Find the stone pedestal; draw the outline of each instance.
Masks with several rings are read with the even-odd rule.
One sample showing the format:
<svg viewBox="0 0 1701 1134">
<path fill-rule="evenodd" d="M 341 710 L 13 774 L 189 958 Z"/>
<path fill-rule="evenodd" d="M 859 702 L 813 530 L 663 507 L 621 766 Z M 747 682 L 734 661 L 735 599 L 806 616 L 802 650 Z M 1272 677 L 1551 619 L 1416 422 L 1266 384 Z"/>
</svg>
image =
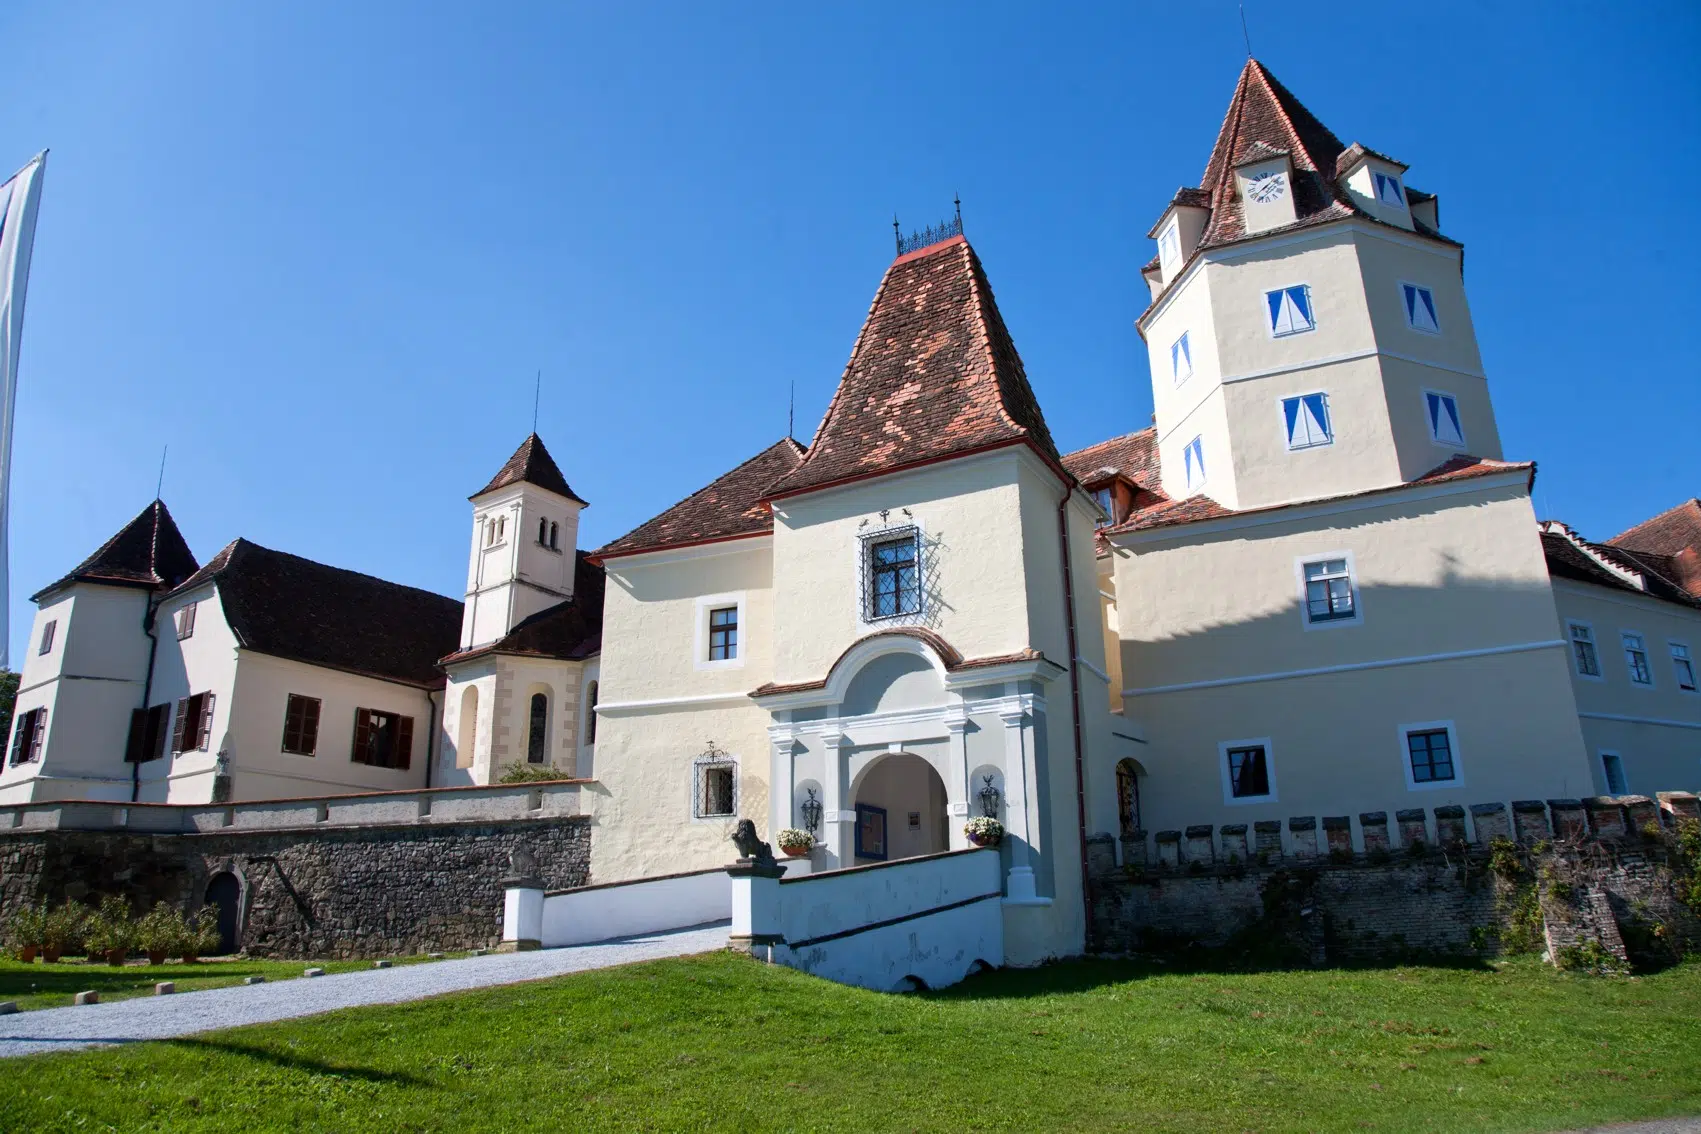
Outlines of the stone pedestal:
<svg viewBox="0 0 1701 1134">
<path fill-rule="evenodd" d="M 1434 809 L 1436 837 L 1439 845 L 1444 848 L 1450 848 L 1468 842 L 1464 807 L 1457 805 L 1445 805 Z"/>
<path fill-rule="evenodd" d="M 1328 853 L 1331 857 L 1352 856 L 1353 850 L 1349 816 L 1327 816 L 1321 819 Z"/>
<path fill-rule="evenodd" d="M 1553 834 L 1548 820 L 1546 803 L 1539 800 L 1519 800 L 1512 803 L 1513 826 L 1517 841 L 1526 845 L 1550 839 Z"/>
<path fill-rule="evenodd" d="M 1617 798 L 1606 796 L 1588 798 L 1581 801 L 1588 818 L 1589 827 L 1595 838 L 1604 840 L 1624 838 L 1627 828 L 1624 809 Z"/>
<path fill-rule="evenodd" d="M 1505 804 L 1496 802 L 1472 805 L 1470 809 L 1477 843 L 1485 847 L 1496 838 L 1510 839 L 1511 831 Z"/>
<path fill-rule="evenodd" d="M 1359 818 L 1363 837 L 1364 849 L 1367 854 L 1380 852 L 1385 853 L 1390 850 L 1387 812 L 1379 812 L 1360 813 Z"/>
<path fill-rule="evenodd" d="M 1661 825 L 1660 807 L 1652 798 L 1645 796 L 1627 796 L 1620 799 L 1626 810 L 1631 831 L 1639 836 L 1648 824 Z"/>
<path fill-rule="evenodd" d="M 502 939 L 498 949 L 504 952 L 529 951 L 541 948 L 544 895 L 542 880 L 534 876 L 510 876 L 502 880 L 504 891 L 504 910 Z"/>
<path fill-rule="evenodd" d="M 1586 838 L 1588 831 L 1582 801 L 1577 799 L 1548 799 L 1548 804 L 1552 821 L 1554 836 L 1558 839 L 1568 841 L 1579 841 Z"/>
<path fill-rule="evenodd" d="M 1148 863 L 1148 853 L 1146 831 L 1142 829 L 1136 829 L 1121 836 L 1122 861 L 1125 868 L 1144 868 Z"/>
<path fill-rule="evenodd" d="M 1428 829 L 1426 812 L 1421 808 L 1397 809 L 1395 817 L 1401 847 L 1408 849 L 1420 845 L 1426 848 L 1434 844 Z"/>
<path fill-rule="evenodd" d="M 1263 862 L 1273 863 L 1281 860 L 1283 853 L 1283 847 L 1281 835 L 1281 824 L 1279 820 L 1261 820 L 1254 823 L 1254 838 L 1253 853 Z"/>
<path fill-rule="evenodd" d="M 1302 859 L 1309 859 L 1318 857 L 1316 821 L 1315 817 L 1291 817 L 1287 823 L 1295 857 Z"/>
<path fill-rule="evenodd" d="M 1245 864 L 1248 859 L 1247 825 L 1243 823 L 1224 825 L 1220 828 L 1221 852 L 1224 861 L 1230 864 Z"/>
<path fill-rule="evenodd" d="M 786 868 L 773 860 L 741 859 L 726 869 L 731 882 L 731 907 L 732 921 L 728 947 L 761 955 L 764 947 L 783 943 L 780 914 L 780 879 L 786 875 Z"/>
<path fill-rule="evenodd" d="M 1180 858 L 1180 844 L 1182 833 L 1176 830 L 1158 831 L 1155 837 L 1158 865 L 1172 869 L 1178 866 Z"/>
<path fill-rule="evenodd" d="M 1185 860 L 1189 863 L 1200 863 L 1207 866 L 1213 864 L 1215 859 L 1214 836 L 1213 826 L 1207 824 L 1188 826 L 1185 831 Z"/>
</svg>

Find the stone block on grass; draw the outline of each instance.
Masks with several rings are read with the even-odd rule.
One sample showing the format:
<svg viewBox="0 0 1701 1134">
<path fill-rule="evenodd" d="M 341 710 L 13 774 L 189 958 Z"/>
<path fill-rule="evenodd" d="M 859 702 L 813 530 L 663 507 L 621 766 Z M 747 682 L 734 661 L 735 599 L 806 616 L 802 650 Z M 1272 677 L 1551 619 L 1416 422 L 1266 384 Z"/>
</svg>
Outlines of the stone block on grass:
<svg viewBox="0 0 1701 1134">
<path fill-rule="evenodd" d="M 164 995 L 170 995 L 175 993 L 175 982 L 171 981 L 164 981 L 155 983 L 154 990 L 155 996 Z"/>
<path fill-rule="evenodd" d="M 75 994 L 74 999 L 74 1004 L 80 1006 L 98 1004 L 100 999 L 98 991 L 91 990 L 80 992 Z"/>
</svg>

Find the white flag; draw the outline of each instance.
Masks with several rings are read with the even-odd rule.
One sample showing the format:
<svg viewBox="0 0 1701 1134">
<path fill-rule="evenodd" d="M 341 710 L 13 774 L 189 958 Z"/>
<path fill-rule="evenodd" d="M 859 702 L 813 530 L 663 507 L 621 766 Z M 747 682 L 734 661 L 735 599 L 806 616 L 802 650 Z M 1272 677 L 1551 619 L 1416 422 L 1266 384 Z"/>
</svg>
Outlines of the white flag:
<svg viewBox="0 0 1701 1134">
<path fill-rule="evenodd" d="M 9 667 L 9 584 L 8 545 L 10 478 L 17 375 L 26 291 L 46 158 L 45 150 L 0 187 L 0 669 Z"/>
</svg>

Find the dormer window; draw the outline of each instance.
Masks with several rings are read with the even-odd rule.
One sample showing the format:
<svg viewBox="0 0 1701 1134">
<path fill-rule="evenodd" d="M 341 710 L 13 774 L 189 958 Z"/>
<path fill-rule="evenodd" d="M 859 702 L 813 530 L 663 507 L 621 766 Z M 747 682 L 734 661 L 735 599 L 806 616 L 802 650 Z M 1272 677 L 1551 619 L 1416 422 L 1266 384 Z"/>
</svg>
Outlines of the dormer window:
<svg viewBox="0 0 1701 1134">
<path fill-rule="evenodd" d="M 1402 208 L 1406 207 L 1407 202 L 1399 178 L 1396 176 L 1372 170 L 1373 182 L 1376 200 L 1380 203 Z"/>
<path fill-rule="evenodd" d="M 1178 386 L 1185 382 L 1193 373 L 1189 333 L 1185 332 L 1171 345 L 1172 374 L 1174 385 Z"/>
<path fill-rule="evenodd" d="M 1173 267 L 1179 259 L 1179 243 L 1178 222 L 1172 221 L 1164 230 L 1159 238 L 1159 250 L 1160 260 L 1164 265 Z"/>
<path fill-rule="evenodd" d="M 1102 527 L 1114 522 L 1115 518 L 1113 493 L 1109 486 L 1098 488 L 1092 492 L 1093 499 L 1106 512 L 1106 518 L 1098 520 L 1096 526 Z"/>
</svg>

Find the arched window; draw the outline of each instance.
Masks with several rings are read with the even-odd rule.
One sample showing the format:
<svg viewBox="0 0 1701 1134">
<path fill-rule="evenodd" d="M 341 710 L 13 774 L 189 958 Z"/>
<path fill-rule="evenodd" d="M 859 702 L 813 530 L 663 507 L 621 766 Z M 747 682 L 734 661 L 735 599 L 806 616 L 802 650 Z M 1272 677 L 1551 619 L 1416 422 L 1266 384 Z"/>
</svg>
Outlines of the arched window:
<svg viewBox="0 0 1701 1134">
<path fill-rule="evenodd" d="M 598 682 L 594 680 L 588 684 L 586 700 L 586 717 L 584 733 L 586 745 L 594 745 L 596 741 L 596 733 L 597 723 L 596 708 L 598 696 Z"/>
<path fill-rule="evenodd" d="M 552 521 L 549 525 L 549 535 L 548 544 L 553 549 L 559 549 L 558 538 L 558 524 Z"/>
<path fill-rule="evenodd" d="M 1130 836 L 1141 827 L 1139 788 L 1138 781 L 1139 765 L 1131 759 L 1123 759 L 1116 765 L 1116 779 L 1120 833 L 1124 836 Z"/>
<path fill-rule="evenodd" d="M 479 702 L 478 686 L 467 686 L 461 697 L 455 757 L 455 767 L 465 769 L 473 766 L 475 756 Z"/>
<path fill-rule="evenodd" d="M 548 697 L 542 692 L 532 694 L 530 702 L 529 727 L 527 745 L 527 762 L 534 764 L 546 763 L 547 749 Z"/>
<path fill-rule="evenodd" d="M 539 525 L 538 542 L 542 545 L 549 545 L 548 535 L 549 523 L 546 519 L 540 518 Z"/>
</svg>

